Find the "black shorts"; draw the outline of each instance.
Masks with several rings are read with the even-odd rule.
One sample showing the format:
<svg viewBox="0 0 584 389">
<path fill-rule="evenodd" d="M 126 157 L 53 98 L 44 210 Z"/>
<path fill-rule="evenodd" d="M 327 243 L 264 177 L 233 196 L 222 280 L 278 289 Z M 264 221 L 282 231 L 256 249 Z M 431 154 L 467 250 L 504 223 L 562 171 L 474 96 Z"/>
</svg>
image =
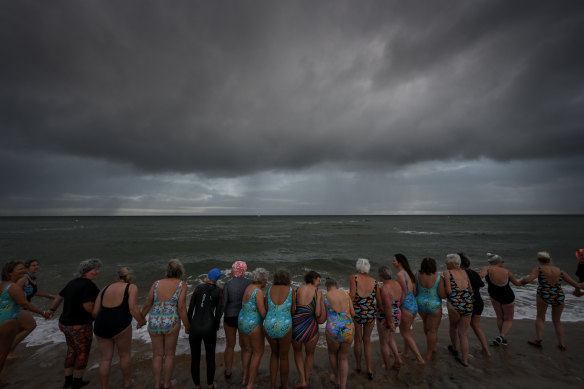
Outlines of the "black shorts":
<svg viewBox="0 0 584 389">
<path fill-rule="evenodd" d="M 225 324 L 231 327 L 238 328 L 238 316 L 233 316 L 235 317 L 224 317 L 224 324 Z"/>
</svg>

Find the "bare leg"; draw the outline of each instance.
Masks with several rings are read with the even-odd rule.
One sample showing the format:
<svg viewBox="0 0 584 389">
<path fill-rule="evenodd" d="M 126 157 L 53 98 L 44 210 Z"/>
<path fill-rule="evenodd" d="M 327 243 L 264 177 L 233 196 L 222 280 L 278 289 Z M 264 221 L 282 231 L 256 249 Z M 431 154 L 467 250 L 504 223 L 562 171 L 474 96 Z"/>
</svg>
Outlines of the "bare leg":
<svg viewBox="0 0 584 389">
<path fill-rule="evenodd" d="M 164 388 L 169 388 L 171 384 L 175 361 L 175 355 L 177 342 L 180 331 L 180 322 L 174 329 L 164 336 Z"/>
<path fill-rule="evenodd" d="M 306 381 L 306 386 L 308 386 L 310 382 L 310 378 L 314 363 L 315 352 L 319 337 L 318 333 L 310 341 L 305 344 L 305 348 L 306 356 L 304 367 L 304 373 Z"/>
<path fill-rule="evenodd" d="M 279 362 L 279 344 L 277 339 L 272 339 L 266 332 L 266 338 L 270 346 L 271 351 L 269 368 L 270 372 L 271 384 L 271 388 L 274 389 L 276 388 L 278 368 Z"/>
<path fill-rule="evenodd" d="M 354 354 L 356 362 L 356 368 L 359 372 L 361 369 L 362 344 L 363 342 L 363 325 L 355 322 L 354 344 L 353 348 L 354 350 Z"/>
<path fill-rule="evenodd" d="M 442 315 L 442 309 L 440 308 L 431 314 L 427 314 L 425 326 L 425 330 L 427 339 L 427 349 L 426 360 L 432 360 L 433 352 L 437 351 L 435 349 L 438 338 L 438 328 L 440 324 Z"/>
<path fill-rule="evenodd" d="M 388 334 L 389 330 L 384 327 L 381 323 L 377 322 L 377 329 L 378 329 L 380 349 L 383 361 L 384 361 L 384 367 L 387 371 L 391 366 L 391 361 L 389 353 L 390 352 L 389 343 L 389 336 Z"/>
<path fill-rule="evenodd" d="M 448 310 L 449 324 L 449 334 L 452 346 L 454 350 L 458 350 L 458 339 L 457 328 L 459 317 L 458 313 L 453 309 L 449 302 L 447 305 Z"/>
<path fill-rule="evenodd" d="M 340 344 L 333 340 L 331 336 L 327 332 L 326 336 L 329 361 L 333 374 L 329 379 L 337 385 L 339 385 L 338 357 L 337 354 L 339 350 L 339 346 Z"/>
<path fill-rule="evenodd" d="M 152 368 L 154 379 L 154 388 L 160 388 L 162 384 L 161 380 L 162 378 L 162 369 L 164 357 L 164 335 L 155 335 L 150 333 L 153 352 L 152 361 Z"/>
<path fill-rule="evenodd" d="M 233 362 L 234 350 L 236 342 L 237 332 L 237 328 L 228 325 L 224 323 L 224 330 L 226 337 L 226 344 L 224 354 L 225 373 L 228 375 L 232 375 L 232 366 Z"/>
<path fill-rule="evenodd" d="M 565 347 L 564 340 L 564 333 L 562 324 L 560 320 L 564 308 L 564 304 L 556 306 L 552 306 L 552 321 L 554 325 L 555 330 L 558 341 L 558 345 L 561 346 Z"/>
<path fill-rule="evenodd" d="M 411 349 L 415 356 L 419 364 L 425 364 L 424 360 L 421 355 L 413 337 L 411 331 L 411 325 L 413 321 L 414 317 L 410 312 L 404 309 L 402 312 L 402 320 L 399 328 L 405 343 L 409 349 Z"/>
<path fill-rule="evenodd" d="M 299 385 L 298 383 L 297 388 L 301 388 L 306 386 L 305 364 L 302 352 L 302 343 L 294 340 L 292 342 L 294 353 L 294 360 L 295 364 L 300 380 Z"/>
<path fill-rule="evenodd" d="M 250 364 L 252 353 L 252 347 L 251 338 L 249 334 L 240 333 L 240 337 L 242 357 L 242 367 L 243 371 L 242 384 L 246 386 L 248 381 L 249 375 Z"/>
<path fill-rule="evenodd" d="M 280 365 L 280 375 L 281 389 L 286 389 L 288 380 L 289 370 L 289 351 L 291 343 L 292 337 L 292 330 L 291 327 L 286 335 L 278 340 L 279 347 L 278 348 L 278 354 Z"/>
<path fill-rule="evenodd" d="M 372 353 L 371 334 L 375 325 L 375 321 L 363 325 L 363 344 L 365 353 L 365 357 L 366 365 L 368 373 L 373 373 L 372 366 Z"/>
<path fill-rule="evenodd" d="M 485 335 L 480 326 L 480 322 L 481 316 L 479 315 L 472 315 L 471 319 L 471 323 L 470 325 L 481 344 L 483 351 L 489 356 L 491 355 Z"/>
<path fill-rule="evenodd" d="M 251 340 L 251 344 L 252 352 L 248 379 L 247 389 L 252 389 L 254 384 L 255 379 L 258 371 L 262 356 L 264 352 L 264 341 L 263 326 L 259 324 L 249 335 Z"/>
<path fill-rule="evenodd" d="M 346 388 L 348 372 L 348 355 L 350 350 L 351 344 L 349 343 L 341 343 L 338 352 L 338 358 L 337 356 L 338 364 L 338 369 L 337 369 L 339 377 L 339 383 L 340 389 L 344 389 Z"/>
<path fill-rule="evenodd" d="M 10 347 L 12 344 L 13 340 L 16 335 L 18 331 L 18 324 L 17 320 L 8 320 L 1 324 L 0 325 L 0 372 L 2 371 L 5 361 L 10 351 Z"/>
<path fill-rule="evenodd" d="M 127 328 L 113 338 L 114 341 L 118 349 L 118 353 L 120 360 L 120 367 L 122 374 L 125 388 L 130 387 L 133 383 L 131 376 L 131 355 L 132 333 L 132 327 L 130 324 Z"/>
<path fill-rule="evenodd" d="M 35 329 L 37 325 L 35 319 L 29 311 L 25 310 L 21 310 L 19 314 L 17 319 L 19 328 L 17 333 L 12 343 L 10 350 L 10 357 L 17 357 L 13 354 L 17 345 L 21 342 Z"/>
<path fill-rule="evenodd" d="M 548 305 L 548 304 L 544 302 L 539 295 L 537 295 L 536 302 L 537 312 L 535 325 L 536 327 L 536 335 L 538 341 L 542 339 L 545 322 L 545 317 Z"/>
<path fill-rule="evenodd" d="M 468 340 L 468 336 L 467 334 L 471 319 L 471 315 L 466 316 L 461 316 L 458 325 L 458 335 L 460 340 L 462 356 L 461 357 L 463 363 L 468 364 L 469 345 Z"/>
<path fill-rule="evenodd" d="M 99 368 L 99 375 L 102 389 L 109 389 L 109 377 L 114 350 L 115 345 L 113 339 L 109 339 L 98 337 L 97 338 L 101 355 L 101 358 Z"/>
<path fill-rule="evenodd" d="M 491 297 L 492 306 L 496 314 L 496 318 L 497 326 L 499 333 L 500 334 L 502 334 L 503 328 L 503 319 L 504 315 L 502 307 L 502 304 L 501 304 L 492 298 Z"/>
<path fill-rule="evenodd" d="M 514 312 L 514 302 L 510 304 L 502 304 L 501 307 L 503 314 L 503 320 L 501 334 L 504 338 L 507 338 L 507 334 L 509 333 L 511 329 L 513 324 Z"/>
<path fill-rule="evenodd" d="M 391 350 L 394 356 L 394 367 L 398 368 L 401 366 L 402 362 L 401 358 L 400 358 L 395 337 L 393 332 L 389 331 L 388 332 L 388 337 L 390 350 Z"/>
</svg>

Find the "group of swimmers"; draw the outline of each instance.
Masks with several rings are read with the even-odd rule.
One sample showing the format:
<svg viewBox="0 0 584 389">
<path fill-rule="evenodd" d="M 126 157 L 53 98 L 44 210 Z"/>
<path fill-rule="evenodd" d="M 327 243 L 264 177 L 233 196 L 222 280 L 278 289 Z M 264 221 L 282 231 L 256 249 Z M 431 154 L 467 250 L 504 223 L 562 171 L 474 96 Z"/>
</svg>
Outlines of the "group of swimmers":
<svg viewBox="0 0 584 389">
<path fill-rule="evenodd" d="M 248 273 L 246 262 L 238 261 L 232 264 L 231 279 L 221 288 L 216 284 L 223 272 L 216 268 L 209 271 L 203 283 L 195 287 L 187 307 L 187 285 L 182 279 L 185 270 L 179 260 L 168 262 L 165 278 L 153 282 L 142 310 L 138 306 L 138 289 L 131 281 L 131 271 L 124 267 L 117 272 L 115 282 L 99 290 L 93 281 L 98 275 L 103 263 L 97 259 L 86 260 L 79 265 L 78 276 L 72 280 L 55 296 L 38 292 L 34 280 L 22 262 L 12 261 L 3 266 L 0 290 L 0 371 L 8 354 L 32 329 L 30 311 L 49 319 L 63 302 L 63 309 L 59 319 L 59 328 L 64 333 L 67 345 L 64 388 L 81 388 L 89 383 L 83 379 L 94 333 L 99 343 L 101 355 L 99 374 L 102 388 L 108 388 L 112 357 L 117 346 L 125 388 L 132 387 L 131 366 L 132 317 L 137 321 L 137 329 L 147 324 L 153 348 L 152 366 L 155 388 L 170 388 L 178 383 L 173 378 L 175 353 L 181 322 L 189 338 L 191 353 L 191 375 L 195 388 L 201 388 L 200 365 L 202 342 L 206 352 L 206 382 L 208 388 L 215 388 L 215 347 L 222 316 L 226 340 L 224 356 L 226 380 L 231 380 L 235 346 L 238 332 L 241 349 L 242 385 L 253 388 L 266 340 L 271 348 L 270 369 L 271 387 L 275 389 L 279 370 L 281 388 L 287 388 L 289 368 L 288 354 L 291 345 L 299 380 L 297 388 L 309 387 L 320 324 L 326 323 L 325 333 L 331 370 L 331 381 L 343 389 L 347 386 L 349 352 L 352 344 L 356 361 L 355 372 L 361 373 L 363 353 L 367 377 L 373 381 L 371 334 L 376 322 L 385 369 L 399 369 L 412 353 L 420 365 L 431 359 L 436 351 L 437 332 L 442 316 L 442 298 L 447 300 L 451 344 L 447 348 L 461 365 L 468 366 L 468 328 L 472 327 L 486 355 L 490 355 L 488 343 L 480 327 L 480 319 L 484 305 L 480 293 L 484 278 L 496 314 L 499 334 L 491 344 L 506 347 L 513 320 L 514 294 L 509 283 L 521 286 L 538 279 L 537 297 L 536 338 L 528 343 L 542 348 L 542 336 L 547 306 L 552 305 L 552 317 L 561 350 L 566 351 L 560 319 L 564 304 L 564 293 L 560 284 L 563 280 L 576 288 L 575 295 L 580 295 L 584 282 L 577 283 L 552 263 L 548 253 L 537 253 L 538 265 L 529 275 L 518 281 L 505 267 L 501 255 L 487 254 L 488 265 L 478 273 L 470 269 L 470 260 L 464 253 L 448 254 L 445 261 L 447 269 L 441 275 L 433 258 L 424 258 L 417 275 L 413 274 L 407 258 L 402 254 L 394 254 L 391 265 L 398 271 L 394 279 L 390 266 L 381 266 L 378 270 L 379 281 L 370 276 L 370 262 L 366 259 L 357 259 L 356 274 L 351 274 L 349 292 L 340 289 L 336 281 L 329 278 L 325 279 L 326 295 L 319 288 L 322 276 L 311 270 L 304 275 L 304 285 L 293 290 L 289 271 L 281 268 L 274 273 L 272 284 L 264 295 L 269 273 L 262 267 Z M 411 333 L 412 323 L 419 312 L 427 341 L 425 359 L 421 354 Z M 44 312 L 29 301 L 35 293 L 53 300 L 50 309 Z M 404 341 L 403 353 L 399 355 L 394 334 L 398 329 Z M 584 264 L 584 251 L 578 259 Z"/>
</svg>

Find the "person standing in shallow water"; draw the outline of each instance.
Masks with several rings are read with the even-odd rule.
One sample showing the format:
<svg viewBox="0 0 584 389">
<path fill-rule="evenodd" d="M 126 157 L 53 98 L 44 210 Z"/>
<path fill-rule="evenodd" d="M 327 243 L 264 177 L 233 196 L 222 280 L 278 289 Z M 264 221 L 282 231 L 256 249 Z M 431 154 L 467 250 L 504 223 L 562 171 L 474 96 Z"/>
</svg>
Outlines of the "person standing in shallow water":
<svg viewBox="0 0 584 389">
<path fill-rule="evenodd" d="M 535 323 L 536 331 L 536 339 L 528 342 L 531 346 L 542 347 L 542 340 L 546 314 L 548 306 L 552 305 L 552 320 L 558 342 L 558 348 L 562 351 L 566 351 L 567 348 L 564 342 L 564 333 L 561 321 L 561 317 L 565 304 L 565 295 L 560 283 L 563 280 L 576 288 L 580 288 L 584 287 L 584 283 L 578 284 L 566 273 L 559 268 L 551 264 L 551 257 L 549 253 L 545 252 L 538 252 L 537 257 L 540 266 L 533 269 L 531 273 L 520 281 L 522 286 L 538 278 L 538 283 L 536 299 L 537 314 Z"/>
<path fill-rule="evenodd" d="M 470 325 L 478 339 L 484 352 L 489 356 L 491 355 L 489 349 L 487 341 L 484 333 L 480 326 L 480 320 L 484 308 L 484 304 L 479 289 L 485 286 L 479 274 L 470 268 L 470 258 L 464 253 L 458 253 L 461 259 L 461 269 L 465 270 L 470 281 L 473 292 L 473 311 Z"/>
<path fill-rule="evenodd" d="M 442 300 L 445 296 L 444 284 L 441 282 L 441 278 L 437 271 L 436 261 L 432 258 L 423 258 L 417 277 L 416 299 L 419 309 L 418 313 L 422 319 L 427 340 L 427 349 L 426 360 L 431 360 L 436 346 L 438 335 L 438 328 L 441 322 L 442 314 Z"/>
<path fill-rule="evenodd" d="M 280 269 L 275 272 L 273 285 L 269 288 L 268 293 L 265 299 L 265 307 L 267 311 L 264 322 L 264 330 L 271 349 L 270 364 L 270 369 L 271 385 L 273 389 L 277 388 L 276 387 L 278 368 L 280 371 L 280 389 L 286 389 L 287 385 L 289 369 L 289 362 L 288 355 L 292 337 L 292 315 L 294 312 L 296 304 L 296 296 L 290 284 L 291 283 L 289 270 L 284 269 Z"/>
<path fill-rule="evenodd" d="M 234 277 L 225 284 L 223 290 L 224 312 L 224 330 L 226 338 L 226 343 L 224 355 L 224 359 L 225 369 L 224 374 L 226 379 L 230 379 L 232 374 L 232 370 L 234 351 L 238 331 L 239 333 L 239 342 L 241 350 L 242 367 L 245 358 L 248 362 L 250 357 L 247 348 L 243 347 L 242 333 L 238 325 L 238 319 L 239 313 L 242 307 L 242 300 L 244 292 L 251 282 L 248 278 L 244 277 L 248 267 L 244 261 L 237 261 L 232 264 L 232 276 Z"/>
<path fill-rule="evenodd" d="M 314 271 L 310 271 L 304 275 L 305 284 L 299 287 L 296 291 L 296 309 L 292 316 L 293 324 L 292 342 L 296 367 L 300 378 L 300 382 L 296 388 L 304 388 L 309 386 L 311 373 L 314 363 L 314 356 L 319 336 L 319 328 L 318 324 L 326 321 L 326 316 L 324 313 L 322 297 L 322 291 L 318 288 L 320 284 L 320 275 Z M 303 358 L 302 351 L 303 344 L 306 352 L 306 358 Z"/>
<path fill-rule="evenodd" d="M 353 302 L 353 308 L 355 312 L 354 322 L 355 324 L 354 347 L 354 352 L 356 363 L 356 370 L 359 374 L 361 370 L 361 358 L 364 350 L 368 378 L 371 380 L 374 378 L 374 372 L 372 368 L 372 353 L 371 334 L 375 325 L 375 320 L 377 312 L 376 301 L 377 305 L 381 305 L 379 293 L 379 287 L 376 280 L 368 274 L 370 270 L 370 264 L 367 258 L 359 258 L 356 263 L 357 274 L 353 274 L 350 278 L 350 296 Z"/>
<path fill-rule="evenodd" d="M 94 332 L 97 338 L 101 355 L 99 370 L 102 389 L 109 389 L 109 377 L 115 346 L 118 350 L 120 367 L 124 381 L 124 388 L 130 388 L 134 382 L 131 376 L 132 316 L 138 321 L 137 329 L 143 326 L 146 322 L 140 311 L 137 303 L 138 289 L 135 284 L 131 284 L 132 276 L 129 268 L 123 267 L 116 274 L 115 282 L 105 287 L 98 296 L 93 311 L 94 321 Z"/>
<path fill-rule="evenodd" d="M 186 306 L 187 284 L 182 279 L 184 268 L 181 262 L 177 258 L 169 261 L 166 270 L 166 277 L 155 282 L 150 289 L 147 299 L 141 311 L 143 316 L 150 312 L 148 319 L 148 331 L 151 338 L 153 351 L 152 366 L 155 388 L 170 388 L 178 382 L 172 378 L 175 361 L 176 346 L 182 322 L 185 327 L 185 332 L 189 334 L 190 324 L 188 320 Z"/>
<path fill-rule="evenodd" d="M 222 290 L 215 284 L 221 275 L 221 271 L 217 267 L 208 272 L 205 283 L 196 287 L 191 298 L 187 314 L 190 323 L 189 342 L 191 350 L 191 375 L 196 389 L 201 388 L 200 380 L 201 342 L 204 342 L 205 348 L 207 383 L 209 389 L 215 388 L 214 382 L 215 370 L 215 355 L 217 332 L 219 328 L 223 305 L 222 297 Z"/>
<path fill-rule="evenodd" d="M 100 291 L 93 281 L 99 274 L 103 263 L 98 259 L 89 259 L 80 263 L 78 270 L 78 277 L 72 280 L 59 292 L 59 296 L 52 302 L 51 311 L 55 311 L 63 301 L 63 309 L 59 321 L 59 329 L 64 333 L 68 348 L 65 363 L 65 383 L 63 387 L 75 389 L 87 386 L 89 382 L 82 379 L 87 365 L 93 337 L 93 324 L 94 319 L 92 315 L 96 298 Z"/>
<path fill-rule="evenodd" d="M 500 333 L 492 343 L 496 346 L 507 346 L 508 342 L 507 337 L 513 325 L 515 295 L 510 286 L 510 282 L 520 287 L 521 285 L 512 273 L 503 267 L 504 261 L 499 255 L 487 253 L 487 256 L 490 266 L 483 268 L 480 274 L 481 278 L 485 278 L 488 285 L 488 291 L 497 319 L 497 326 Z"/>
<path fill-rule="evenodd" d="M 418 310 L 417 302 L 415 296 L 416 289 L 415 278 L 405 255 L 397 252 L 392 260 L 392 264 L 398 271 L 396 278 L 402 289 L 401 303 L 400 307 L 402 314 L 401 322 L 399 326 L 400 332 L 404 340 L 404 350 L 403 357 L 407 360 L 411 349 L 419 364 L 422 365 L 426 363 L 421 355 L 412 335 L 411 328 Z"/>
<path fill-rule="evenodd" d="M 39 291 L 36 282 L 36 278 L 35 274 L 39 271 L 40 267 L 38 260 L 29 260 L 24 263 L 26 270 L 26 274 L 18 282 L 19 286 L 21 283 L 26 298 L 30 303 L 35 295 L 53 300 L 57 297 L 56 296 Z M 27 309 L 24 309 L 20 311 L 18 319 L 20 329 L 13 342 L 8 359 L 17 358 L 22 357 L 14 354 L 16 348 L 37 326 L 36 321 Z"/>
</svg>

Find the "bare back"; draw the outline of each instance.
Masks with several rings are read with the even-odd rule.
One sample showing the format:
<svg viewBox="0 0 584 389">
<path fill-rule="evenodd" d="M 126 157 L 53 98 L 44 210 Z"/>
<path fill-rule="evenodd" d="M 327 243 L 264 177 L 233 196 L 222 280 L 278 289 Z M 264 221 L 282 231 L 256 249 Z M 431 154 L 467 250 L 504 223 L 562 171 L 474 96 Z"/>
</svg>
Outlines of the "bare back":
<svg viewBox="0 0 584 389">
<path fill-rule="evenodd" d="M 117 307 L 121 304 L 123 300 L 126 287 L 128 283 L 117 282 L 110 285 L 102 294 L 101 304 L 107 308 L 112 308 Z M 130 285 L 129 292 L 132 289 L 132 285 Z"/>
<path fill-rule="evenodd" d="M 176 278 L 165 278 L 158 281 L 158 286 L 156 292 L 158 300 L 165 302 L 170 300 L 175 293 L 179 285 L 182 281 Z"/>
<path fill-rule="evenodd" d="M 297 304 L 302 305 L 307 305 L 311 302 L 314 297 L 315 291 L 319 291 L 318 290 L 314 285 L 310 284 L 306 284 L 299 287 L 296 292 L 296 298 Z"/>
<path fill-rule="evenodd" d="M 326 297 L 328 303 L 335 312 L 339 313 L 346 312 L 347 308 L 352 306 L 350 298 L 346 292 L 340 289 L 336 288 L 337 289 L 332 289 L 327 292 Z"/>
<path fill-rule="evenodd" d="M 429 289 L 433 287 L 435 283 L 438 276 L 438 274 L 437 273 L 429 274 L 422 273 L 418 273 L 418 281 L 423 288 Z"/>
</svg>

